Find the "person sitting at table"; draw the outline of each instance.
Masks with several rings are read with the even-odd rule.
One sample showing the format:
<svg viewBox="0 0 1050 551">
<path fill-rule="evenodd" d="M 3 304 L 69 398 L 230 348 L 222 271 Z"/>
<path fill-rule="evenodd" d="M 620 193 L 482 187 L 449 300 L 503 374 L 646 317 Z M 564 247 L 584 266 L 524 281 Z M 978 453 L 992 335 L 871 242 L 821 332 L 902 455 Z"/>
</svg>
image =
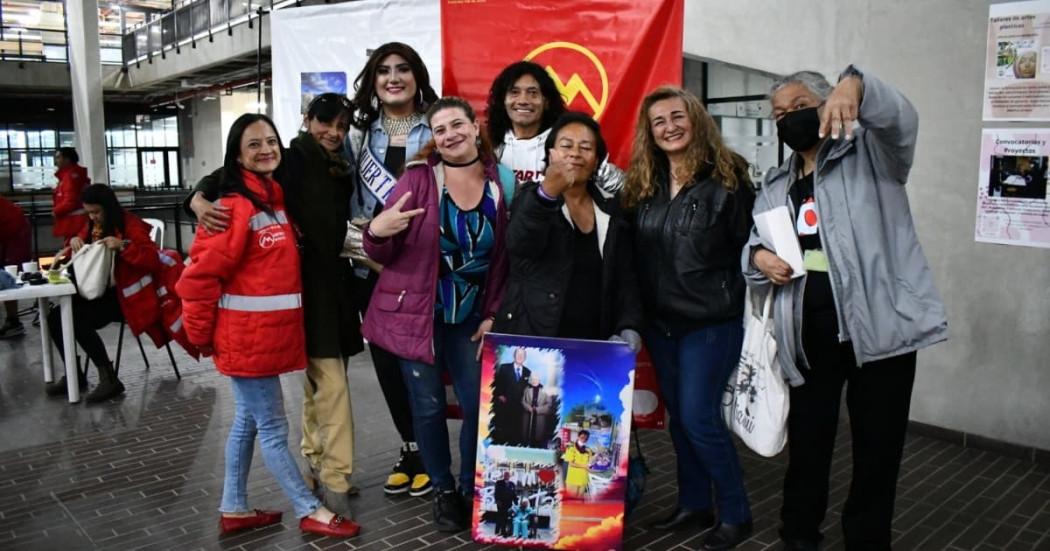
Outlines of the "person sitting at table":
<svg viewBox="0 0 1050 551">
<path fill-rule="evenodd" d="M 157 246 L 150 238 L 150 226 L 137 216 L 123 209 L 112 189 L 104 184 L 94 184 L 87 187 L 81 196 L 89 221 L 69 242 L 69 246 L 56 256 L 56 265 L 90 243 L 102 243 L 106 248 L 115 251 L 114 272 L 117 287 L 110 287 L 101 297 L 91 300 L 84 299 L 78 294 L 73 296 L 73 328 L 76 341 L 98 370 L 99 383 L 86 397 L 87 403 L 96 403 L 118 396 L 124 392 L 124 386 L 118 378 L 98 331 L 106 325 L 133 317 L 138 320 L 160 317 L 159 304 L 155 293 L 145 289 L 154 272 L 160 271 L 162 266 Z M 60 308 L 54 308 L 48 315 L 50 334 L 65 362 L 76 360 L 64 357 Z M 51 396 L 64 396 L 67 391 L 67 382 L 64 376 L 57 381 L 46 386 L 46 393 Z M 78 384 L 83 391 L 87 383 L 78 370 Z"/>
<path fill-rule="evenodd" d="M 5 197 L 0 196 L 0 260 L 4 266 L 17 265 L 31 260 L 31 228 L 28 220 L 23 210 Z M 0 339 L 8 339 L 23 336 L 26 331 L 18 317 L 17 301 L 8 301 L 4 303 L 6 314 L 5 324 L 0 329 Z"/>
</svg>

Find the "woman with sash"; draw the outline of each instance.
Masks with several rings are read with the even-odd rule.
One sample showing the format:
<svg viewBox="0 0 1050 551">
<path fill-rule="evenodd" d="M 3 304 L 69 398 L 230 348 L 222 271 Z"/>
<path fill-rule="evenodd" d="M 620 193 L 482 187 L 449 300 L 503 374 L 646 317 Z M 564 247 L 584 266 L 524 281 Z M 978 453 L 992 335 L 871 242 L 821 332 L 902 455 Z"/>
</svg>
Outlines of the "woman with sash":
<svg viewBox="0 0 1050 551">
<path fill-rule="evenodd" d="M 405 43 L 391 42 L 376 48 L 355 81 L 357 114 L 347 140 L 357 167 L 359 192 L 354 195 L 350 208 L 353 219 L 351 229 L 353 245 L 351 255 L 355 266 L 354 307 L 362 318 L 368 308 L 381 268 L 369 260 L 362 249 L 360 228 L 381 211 L 404 168 L 405 162 L 414 158 L 433 136 L 424 115 L 437 96 L 430 84 L 429 72 L 418 53 Z M 427 495 L 432 488 L 416 444 L 410 402 L 397 357 L 371 342 L 369 350 L 378 379 L 392 418 L 402 440 L 401 453 L 383 487 L 387 494 Z"/>
</svg>

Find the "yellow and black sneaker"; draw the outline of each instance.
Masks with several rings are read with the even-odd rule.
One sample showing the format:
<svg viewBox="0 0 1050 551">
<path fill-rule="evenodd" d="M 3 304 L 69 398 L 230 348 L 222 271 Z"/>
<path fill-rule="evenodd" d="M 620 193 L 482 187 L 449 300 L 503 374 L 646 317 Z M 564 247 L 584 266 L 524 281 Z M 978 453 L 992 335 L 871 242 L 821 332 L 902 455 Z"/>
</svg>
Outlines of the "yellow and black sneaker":
<svg viewBox="0 0 1050 551">
<path fill-rule="evenodd" d="M 413 477 L 411 486 L 409 492 L 410 496 L 419 497 L 424 496 L 432 492 L 433 488 L 429 476 L 424 472 L 420 472 Z"/>
<path fill-rule="evenodd" d="M 384 492 L 389 495 L 397 495 L 405 493 L 409 491 L 412 484 L 413 477 L 415 473 L 413 466 L 415 462 L 411 456 L 412 454 L 409 450 L 409 443 L 404 443 L 398 460 L 395 464 L 384 485 Z M 418 456 L 418 450 L 414 455 Z"/>
</svg>

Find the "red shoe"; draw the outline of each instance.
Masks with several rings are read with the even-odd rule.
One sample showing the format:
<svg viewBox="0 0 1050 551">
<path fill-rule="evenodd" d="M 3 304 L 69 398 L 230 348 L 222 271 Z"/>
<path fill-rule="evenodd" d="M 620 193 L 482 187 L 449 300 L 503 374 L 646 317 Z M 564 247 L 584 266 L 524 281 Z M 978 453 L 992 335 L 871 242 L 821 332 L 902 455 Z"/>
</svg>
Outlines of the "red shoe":
<svg viewBox="0 0 1050 551">
<path fill-rule="evenodd" d="M 360 531 L 360 526 L 352 520 L 336 515 L 327 525 L 309 517 L 302 518 L 300 522 L 300 528 L 303 532 L 339 538 L 349 538 L 358 535 Z"/>
<path fill-rule="evenodd" d="M 281 522 L 283 512 L 277 511 L 272 511 L 254 510 L 254 514 L 250 516 L 238 517 L 221 515 L 219 523 L 220 533 L 226 534 L 243 530 L 272 525 Z"/>
</svg>

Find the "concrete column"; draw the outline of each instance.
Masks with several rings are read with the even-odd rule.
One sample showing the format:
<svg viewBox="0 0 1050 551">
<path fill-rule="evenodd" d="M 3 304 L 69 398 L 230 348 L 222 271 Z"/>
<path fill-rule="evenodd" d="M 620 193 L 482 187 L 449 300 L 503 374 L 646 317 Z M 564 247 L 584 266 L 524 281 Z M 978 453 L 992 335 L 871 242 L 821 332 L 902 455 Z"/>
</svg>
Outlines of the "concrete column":
<svg viewBox="0 0 1050 551">
<path fill-rule="evenodd" d="M 86 166 L 93 183 L 109 183 L 108 165 L 106 151 L 103 97 L 98 26 L 98 0 L 77 0 L 65 3 L 67 30 L 69 45 L 69 62 L 72 90 L 75 142 L 82 164 Z"/>
</svg>

